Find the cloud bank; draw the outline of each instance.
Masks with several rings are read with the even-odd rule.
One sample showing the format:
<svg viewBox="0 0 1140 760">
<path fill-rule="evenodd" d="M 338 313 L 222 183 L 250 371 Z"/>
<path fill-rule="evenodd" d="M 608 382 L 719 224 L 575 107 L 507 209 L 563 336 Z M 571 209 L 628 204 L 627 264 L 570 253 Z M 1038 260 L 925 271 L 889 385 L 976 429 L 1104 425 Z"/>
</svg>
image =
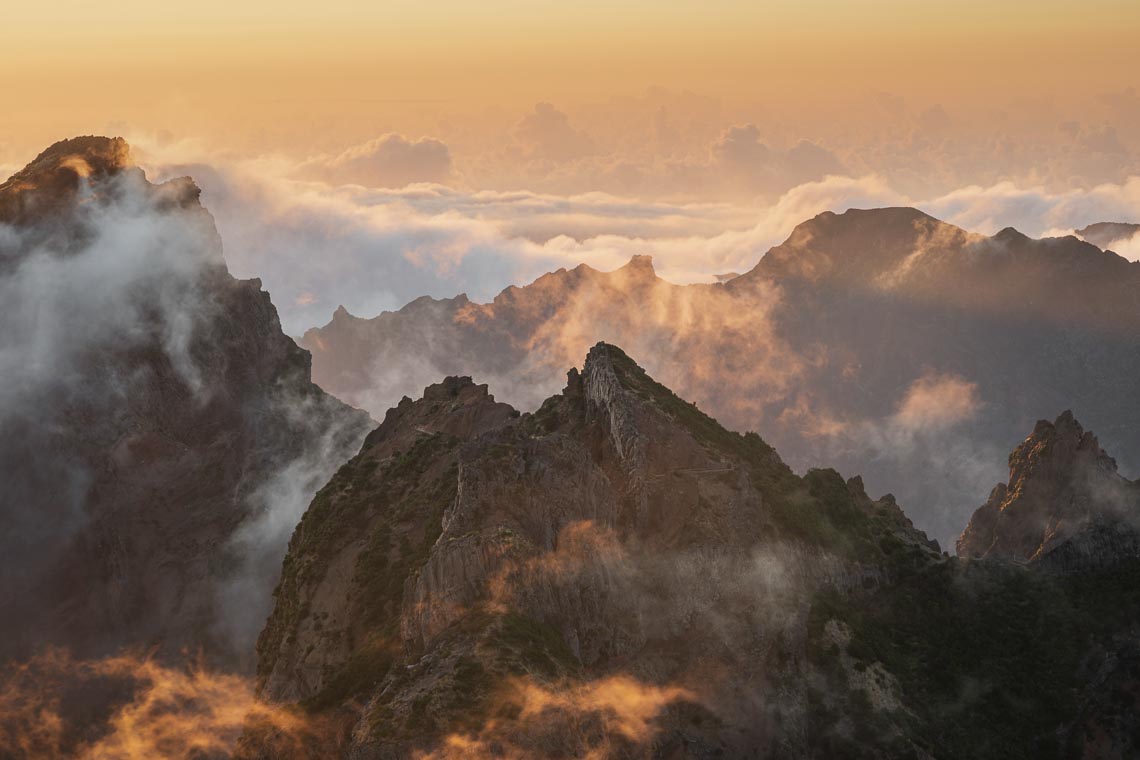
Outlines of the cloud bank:
<svg viewBox="0 0 1140 760">
<path fill-rule="evenodd" d="M 1105 219 L 1140 219 L 1140 176 L 1083 190 L 1052 192 L 1041 186 L 1021 186 L 1010 183 L 968 186 L 931 198 L 914 198 L 896 190 L 884 177 L 829 175 L 795 185 L 771 202 L 751 203 L 654 201 L 595 192 L 567 196 L 527 191 L 474 191 L 438 184 L 414 184 L 391 190 L 296 179 L 295 167 L 282 160 L 241 161 L 223 166 L 194 160 L 170 161 L 155 153 L 151 162 L 161 177 L 191 173 L 203 187 L 204 201 L 216 217 L 230 267 L 239 277 L 260 276 L 273 296 L 287 333 L 296 334 L 326 322 L 339 304 L 360 317 L 398 308 L 420 296 L 449 297 L 464 291 L 474 300 L 487 301 L 506 285 L 526 283 L 551 270 L 586 263 L 598 269 L 615 269 L 637 254 L 652 255 L 658 273 L 675 283 L 710 282 L 722 273 L 748 271 L 770 247 L 784 240 L 795 225 L 821 212 L 909 204 L 972 231 L 990 234 L 1010 225 L 1032 236 L 1068 234 L 1078 227 Z M 764 154 L 750 129 L 726 137 L 720 160 L 743 164 Z"/>
<path fill-rule="evenodd" d="M 373 187 L 401 187 L 418 182 L 446 182 L 452 173 L 452 159 L 448 147 L 438 140 L 426 137 L 411 141 L 402 135 L 390 133 L 350 148 L 337 155 L 314 158 L 303 163 L 298 170 L 298 174 L 335 183 L 363 185 Z"/>
</svg>

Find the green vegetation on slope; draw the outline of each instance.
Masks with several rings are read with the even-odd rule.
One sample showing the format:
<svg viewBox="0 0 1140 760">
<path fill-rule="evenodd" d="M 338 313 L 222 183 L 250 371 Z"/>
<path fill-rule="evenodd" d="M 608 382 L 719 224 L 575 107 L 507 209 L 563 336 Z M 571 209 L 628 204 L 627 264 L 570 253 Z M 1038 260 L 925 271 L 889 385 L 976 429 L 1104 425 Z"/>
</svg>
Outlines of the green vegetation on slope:
<svg viewBox="0 0 1140 760">
<path fill-rule="evenodd" d="M 848 653 L 864 666 L 879 661 L 899 680 L 906 705 L 915 710 L 909 736 L 938 757 L 955 758 L 993 757 L 1026 758 L 1058 756 L 1056 731 L 1077 715 L 1077 689 L 1082 685 L 1081 664 L 1097 643 L 1109 647 L 1108 634 L 1127 629 L 1140 619 L 1140 561 L 1125 562 L 1103 571 L 1072 577 L 1053 575 L 1043 568 L 990 561 L 950 560 L 895 566 L 892 582 L 863 597 L 824 592 L 814 600 L 810 621 L 815 661 L 821 667 L 835 655 L 823 644 L 822 630 L 829 619 L 841 620 L 853 631 Z"/>
</svg>

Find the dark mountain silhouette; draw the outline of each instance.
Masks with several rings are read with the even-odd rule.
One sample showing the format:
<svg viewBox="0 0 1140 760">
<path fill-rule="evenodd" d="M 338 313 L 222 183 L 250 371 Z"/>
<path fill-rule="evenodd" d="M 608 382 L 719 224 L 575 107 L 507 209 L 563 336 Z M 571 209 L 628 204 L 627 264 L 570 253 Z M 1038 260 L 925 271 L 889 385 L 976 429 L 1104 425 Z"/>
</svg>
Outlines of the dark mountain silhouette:
<svg viewBox="0 0 1140 760">
<path fill-rule="evenodd" d="M 4 481 L 0 522 L 0 651 L 14 657 L 55 644 L 82 656 L 118 652 L 122 647 L 158 648 L 163 655 L 204 649 L 209 657 L 238 668 L 249 661 L 250 636 L 263 621 L 285 541 L 260 523 L 272 516 L 291 524 L 317 487 L 355 450 L 368 424 L 367 416 L 327 395 L 310 381 L 310 356 L 281 332 L 276 312 L 258 280 L 237 281 L 227 273 L 212 218 L 199 204 L 197 187 L 188 178 L 153 186 L 130 161 L 129 149 L 123 140 L 88 136 L 56 143 L 0 187 L 0 360 L 5 387 L 0 396 L 0 469 Z"/>
</svg>

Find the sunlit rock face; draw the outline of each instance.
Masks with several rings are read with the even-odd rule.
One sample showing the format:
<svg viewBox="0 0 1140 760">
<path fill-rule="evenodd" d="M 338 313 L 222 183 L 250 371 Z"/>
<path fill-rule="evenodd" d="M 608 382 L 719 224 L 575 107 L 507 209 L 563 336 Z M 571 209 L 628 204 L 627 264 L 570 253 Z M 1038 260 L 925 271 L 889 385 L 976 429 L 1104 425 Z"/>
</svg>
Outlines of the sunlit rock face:
<svg viewBox="0 0 1140 760">
<path fill-rule="evenodd" d="M 309 356 L 281 332 L 275 309 L 257 280 L 239 281 L 228 275 L 211 215 L 198 203 L 198 189 L 188 178 L 153 186 L 132 162 L 123 140 L 87 136 L 55 144 L 0 187 L 0 430 L 0 502 L 0 648 L 6 657 L 63 644 L 82 656 L 132 646 L 172 653 L 199 649 L 229 665 L 242 666 L 264 617 L 288 531 L 318 485 L 355 450 L 368 424 L 367 416 L 329 397 L 310 381 Z"/>
<path fill-rule="evenodd" d="M 871 489 L 897 493 L 920 525 L 948 545 L 1002 472 L 1000 462 L 1036 419 L 1068 407 L 1097 429 L 1118 456 L 1124 473 L 1140 472 L 1140 408 L 1122 408 L 1140 369 L 1140 266 L 1074 237 L 1032 240 L 1009 228 L 991 237 L 973 234 L 906 207 L 820 215 L 799 225 L 786 242 L 766 253 L 752 271 L 716 284 L 677 286 L 658 278 L 644 256 L 609 274 L 584 266 L 545 275 L 528 286 L 507 288 L 489 304 L 474 304 L 464 296 L 444 300 L 422 299 L 367 320 L 339 310 L 327 326 L 307 332 L 300 343 L 314 353 L 314 376 L 324 388 L 378 416 L 403 395 L 413 394 L 442 375 L 472 375 L 487 383 L 500 399 L 531 410 L 559 388 L 554 378 L 598 340 L 614 342 L 640 358 L 652 374 L 735 430 L 759 430 L 797 471 L 824 464 L 862 472 Z"/>
<path fill-rule="evenodd" d="M 1140 524 L 1140 485 L 1119 476 L 1115 461 L 1101 448 L 1095 434 L 1085 430 L 1070 412 L 1065 412 L 1053 422 L 1039 421 L 1032 434 L 1014 450 L 1009 459 L 1010 473 L 1008 484 L 997 484 L 985 505 L 977 510 L 958 542 L 958 553 L 964 556 L 997 556 L 1024 559 L 1039 559 L 1078 534 L 1093 529 L 1099 524 Z"/>
<path fill-rule="evenodd" d="M 322 753 L 351 758 L 588 756 L 611 757 L 1079 757 L 1104 751 L 1132 753 L 1135 719 L 1113 694 L 1134 695 L 1138 659 L 1129 632 L 1140 597 L 1140 554 L 1118 551 L 1130 526 L 1123 514 L 1102 509 L 1097 532 L 1056 533 L 1047 556 L 1027 564 L 994 554 L 981 561 L 948 557 L 911 524 L 891 495 L 870 499 L 859 476 L 845 481 L 835 470 L 814 470 L 801 478 L 757 435 L 732 433 L 654 380 L 619 348 L 597 343 L 561 389 L 531 414 L 519 414 L 467 377 L 450 377 L 393 407 L 356 456 L 320 491 L 293 534 L 271 616 L 258 645 L 261 696 L 298 707 L 312 722 L 330 727 Z M 1085 457 L 1107 466 L 1100 448 L 1065 416 L 1057 422 L 1061 469 Z M 275 733 L 249 732 L 240 757 L 273 757 Z"/>
</svg>

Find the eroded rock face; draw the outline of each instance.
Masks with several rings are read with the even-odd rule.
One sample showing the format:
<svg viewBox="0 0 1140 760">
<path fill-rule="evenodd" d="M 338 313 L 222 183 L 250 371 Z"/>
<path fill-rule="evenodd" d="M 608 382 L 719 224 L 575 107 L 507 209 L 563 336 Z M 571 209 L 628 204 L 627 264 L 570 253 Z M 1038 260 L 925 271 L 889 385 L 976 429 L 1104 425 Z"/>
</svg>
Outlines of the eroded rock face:
<svg viewBox="0 0 1140 760">
<path fill-rule="evenodd" d="M 1084 430 L 1071 412 L 1066 411 L 1053 422 L 1039 421 L 1031 435 L 1011 453 L 1009 461 L 1010 473 L 1008 484 L 997 484 L 985 505 L 977 510 L 958 542 L 958 551 L 961 556 L 978 557 L 995 556 L 1027 560 L 1040 558 L 1096 523 L 1112 524 L 1134 522 L 1140 517 L 1140 486 L 1118 474 L 1115 461 L 1103 450 L 1094 434 Z"/>
<path fill-rule="evenodd" d="M 153 186 L 131 162 L 124 140 L 92 137 L 58 142 L 0 187 L 0 368 L 5 383 L 0 395 L 0 471 L 5 485 L 0 514 L 0 651 L 14 657 L 45 645 L 66 646 L 80 656 L 108 653 L 122 647 L 159 648 L 160 655 L 203 649 L 209 658 L 238 668 L 248 664 L 248 648 L 263 619 L 287 536 L 274 535 L 274 519 L 292 523 L 318 486 L 356 449 L 368 426 L 368 417 L 323 393 L 310 379 L 310 356 L 282 333 L 275 309 L 258 280 L 238 281 L 228 274 L 211 216 L 198 202 L 198 188 L 187 178 Z"/>
<path fill-rule="evenodd" d="M 916 556 L 941 557 L 890 500 L 871 501 L 857 478 L 846 482 L 829 470 L 798 478 L 758 436 L 732 434 L 655 382 L 618 348 L 598 343 L 561 392 L 532 415 L 518 415 L 466 379 L 449 378 L 416 401 L 404 399 L 314 501 L 291 541 L 273 614 L 259 644 L 259 671 L 264 695 L 339 715 L 348 725 L 355 757 L 393 756 L 436 745 L 450 733 L 478 728 L 499 701 L 554 688 L 679 695 L 663 720 L 670 743 L 700 748 L 697 754 L 805 748 L 806 682 L 775 689 L 773 679 L 804 666 L 810 644 L 807 601 L 818 589 L 860 595 L 888 577 L 869 563 L 880 539 Z M 595 751 L 620 739 L 611 728 L 585 732 L 569 707 L 579 729 L 556 728 L 536 739 L 524 724 L 509 720 L 503 740 L 532 752 Z M 529 683 L 503 698 L 505 678 Z M 781 709 L 788 724 L 778 731 L 770 723 Z M 678 698 L 700 681 L 703 696 Z M 625 736 L 632 751 L 644 738 Z M 850 526 L 838 531 L 830 519 Z"/>
</svg>

